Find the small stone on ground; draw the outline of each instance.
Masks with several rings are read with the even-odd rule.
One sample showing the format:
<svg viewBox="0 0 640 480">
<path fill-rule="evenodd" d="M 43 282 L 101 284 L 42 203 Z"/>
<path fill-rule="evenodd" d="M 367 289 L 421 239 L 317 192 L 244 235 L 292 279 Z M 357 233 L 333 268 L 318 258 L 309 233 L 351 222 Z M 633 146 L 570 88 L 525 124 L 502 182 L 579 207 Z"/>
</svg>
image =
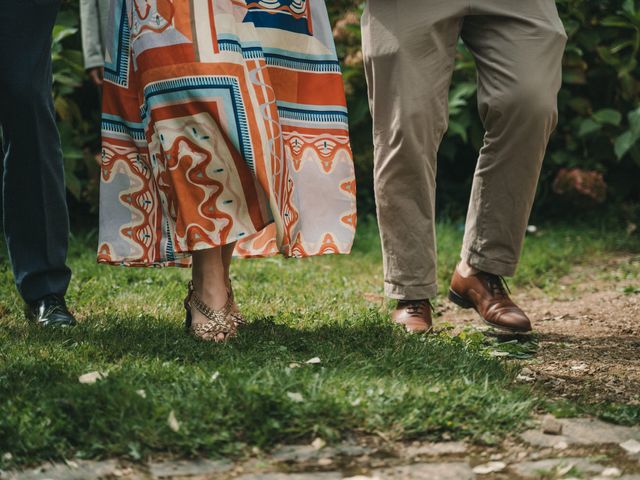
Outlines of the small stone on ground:
<svg viewBox="0 0 640 480">
<path fill-rule="evenodd" d="M 383 479 L 398 479 L 433 480 L 473 480 L 475 476 L 470 466 L 466 463 L 459 462 L 457 463 L 419 463 L 411 465 L 374 470 L 371 475 Z"/>
<path fill-rule="evenodd" d="M 149 469 L 154 479 L 166 479 L 174 477 L 203 476 L 208 475 L 218 474 L 229 471 L 233 468 L 233 464 L 228 461 L 215 461 L 204 459 L 196 460 L 172 461 L 156 462 L 149 463 Z"/>
<path fill-rule="evenodd" d="M 285 445 L 272 454 L 273 459 L 280 462 L 287 462 L 300 463 L 314 461 L 324 458 L 330 458 L 336 455 L 336 449 L 329 447 L 319 449 L 312 445 Z"/>
<path fill-rule="evenodd" d="M 511 466 L 511 470 L 521 477 L 527 478 L 551 478 L 564 477 L 565 475 L 574 477 L 581 476 L 585 474 L 601 474 L 606 468 L 599 464 L 595 463 L 583 458 L 553 458 L 535 461 L 525 462 Z"/>
<path fill-rule="evenodd" d="M 252 474 L 246 474 L 236 478 L 238 480 L 343 480 L 343 475 L 339 472 L 315 472 L 313 473 L 274 473 Z"/>
<path fill-rule="evenodd" d="M 563 424 L 557 419 L 552 415 L 545 415 L 542 421 L 541 429 L 544 434 L 554 435 L 558 435 L 562 434 L 563 428 Z"/>
<path fill-rule="evenodd" d="M 568 446 L 577 445 L 588 445 L 619 444 L 632 440 L 640 440 L 640 427 L 630 427 L 615 425 L 592 419 L 584 418 L 577 418 L 575 419 L 562 419 L 558 420 L 562 425 L 562 435 L 551 435 L 543 433 L 537 429 L 529 430 L 520 435 L 522 439 L 532 445 L 539 447 L 553 447 L 560 442 L 565 442 Z"/>
<path fill-rule="evenodd" d="M 9 472 L 7 478 L 11 480 L 100 480 L 106 478 L 112 478 L 121 476 L 121 468 L 119 462 L 115 460 L 108 460 L 106 461 L 75 461 L 68 464 L 47 464 L 36 468 L 21 472 L 13 473 Z"/>
<path fill-rule="evenodd" d="M 402 454 L 408 458 L 413 458 L 421 456 L 435 456 L 444 455 L 463 454 L 467 452 L 468 446 L 465 442 L 439 442 L 435 443 L 428 443 L 412 445 L 402 451 Z"/>
</svg>

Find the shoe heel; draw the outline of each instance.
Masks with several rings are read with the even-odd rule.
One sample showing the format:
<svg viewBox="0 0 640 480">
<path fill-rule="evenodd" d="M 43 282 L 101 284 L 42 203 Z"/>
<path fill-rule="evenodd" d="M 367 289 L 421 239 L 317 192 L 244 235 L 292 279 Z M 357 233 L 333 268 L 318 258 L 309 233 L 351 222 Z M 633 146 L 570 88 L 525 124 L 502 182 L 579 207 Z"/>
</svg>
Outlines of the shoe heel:
<svg viewBox="0 0 640 480">
<path fill-rule="evenodd" d="M 193 286 L 192 282 L 189 282 L 188 287 L 188 292 L 186 297 L 184 300 L 183 305 L 186 313 L 184 326 L 186 331 L 190 331 L 192 326 L 191 300 L 193 293 Z"/>
<path fill-rule="evenodd" d="M 448 299 L 460 307 L 464 309 L 467 309 L 474 308 L 474 305 L 470 302 L 464 298 L 459 295 L 451 289 L 449 289 L 448 295 Z"/>
<path fill-rule="evenodd" d="M 184 325 L 185 330 L 189 331 L 191 329 L 192 323 L 192 315 L 190 311 L 187 311 L 186 314 Z"/>
</svg>

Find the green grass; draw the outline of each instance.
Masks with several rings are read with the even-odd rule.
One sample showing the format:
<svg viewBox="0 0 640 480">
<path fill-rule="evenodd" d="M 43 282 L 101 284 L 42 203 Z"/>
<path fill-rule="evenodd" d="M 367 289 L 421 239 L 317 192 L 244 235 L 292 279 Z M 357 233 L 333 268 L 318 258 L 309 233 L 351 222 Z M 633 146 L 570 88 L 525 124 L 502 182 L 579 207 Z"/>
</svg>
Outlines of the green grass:
<svg viewBox="0 0 640 480">
<path fill-rule="evenodd" d="M 183 332 L 181 304 L 189 272 L 184 270 L 128 269 L 95 265 L 93 234 L 74 238 L 69 259 L 75 275 L 67 299 L 82 323 L 68 332 L 41 330 L 25 322 L 4 253 L 0 268 L 0 468 L 50 459 L 122 455 L 137 459 L 156 451 L 176 455 L 236 455 L 253 446 L 268 448 L 279 442 L 309 441 L 318 436 L 333 442 L 348 433 L 378 434 L 386 438 L 466 438 L 489 444 L 525 425 L 533 410 L 543 403 L 534 390 L 513 384 L 518 365 L 491 356 L 481 335 L 410 337 L 388 323 L 386 309 L 364 298 L 382 294 L 381 255 L 374 224 L 362 225 L 353 255 L 299 260 L 274 259 L 237 261 L 234 266 L 235 292 L 251 324 L 229 345 L 206 344 L 193 340 Z M 640 245 L 616 231 L 579 227 L 555 227 L 527 240 L 524 258 L 514 284 L 551 288 L 573 263 L 616 250 L 640 251 Z M 444 288 L 458 255 L 461 232 L 454 224 L 439 225 L 439 277 Z M 78 383 L 78 376 L 91 371 L 107 372 L 109 376 L 91 385 Z M 166 422 L 172 410 L 181 426 L 176 433 Z M 322 363 L 314 365 L 304 363 L 317 355 Z"/>
</svg>

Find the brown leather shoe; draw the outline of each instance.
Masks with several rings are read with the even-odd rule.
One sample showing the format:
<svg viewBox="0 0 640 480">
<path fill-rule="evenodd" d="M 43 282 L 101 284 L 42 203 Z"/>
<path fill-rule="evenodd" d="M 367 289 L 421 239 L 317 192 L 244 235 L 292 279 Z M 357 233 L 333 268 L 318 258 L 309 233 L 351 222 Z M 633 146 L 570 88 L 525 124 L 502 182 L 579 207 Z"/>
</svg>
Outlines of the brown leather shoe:
<svg viewBox="0 0 640 480">
<path fill-rule="evenodd" d="M 391 316 L 392 320 L 396 323 L 404 326 L 409 333 L 429 333 L 432 329 L 432 308 L 429 300 L 403 301 L 399 301 Z"/>
<path fill-rule="evenodd" d="M 531 322 L 524 312 L 509 298 L 507 285 L 502 277 L 484 272 L 464 277 L 455 269 L 449 292 L 448 298 L 462 308 L 474 308 L 487 324 L 498 329 L 516 333 L 526 333 L 532 331 Z"/>
</svg>

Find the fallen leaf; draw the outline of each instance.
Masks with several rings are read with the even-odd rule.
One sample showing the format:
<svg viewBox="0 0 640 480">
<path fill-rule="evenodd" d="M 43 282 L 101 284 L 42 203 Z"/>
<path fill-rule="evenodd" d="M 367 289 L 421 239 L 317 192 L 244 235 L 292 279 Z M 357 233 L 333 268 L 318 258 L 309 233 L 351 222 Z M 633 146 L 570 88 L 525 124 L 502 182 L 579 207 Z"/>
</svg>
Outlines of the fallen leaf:
<svg viewBox="0 0 640 480">
<path fill-rule="evenodd" d="M 311 445 L 314 449 L 319 450 L 326 446 L 326 443 L 322 438 L 318 437 L 311 443 Z"/>
<path fill-rule="evenodd" d="M 490 356 L 495 357 L 506 357 L 510 355 L 509 352 L 503 351 L 499 351 L 495 350 L 490 352 Z"/>
<path fill-rule="evenodd" d="M 588 365 L 584 363 L 580 363 L 582 364 L 575 365 L 571 367 L 571 370 L 574 371 L 580 372 L 584 371 L 588 369 Z"/>
<path fill-rule="evenodd" d="M 321 361 L 319 357 L 314 357 L 305 362 L 305 363 L 310 364 L 317 364 L 321 363 Z"/>
<path fill-rule="evenodd" d="M 295 368 L 299 368 L 302 366 L 298 363 L 296 363 L 294 362 L 289 364 L 289 368 L 293 369 Z"/>
<path fill-rule="evenodd" d="M 216 371 L 211 375 L 210 380 L 212 382 L 216 380 L 220 375 L 219 371 Z"/>
<path fill-rule="evenodd" d="M 180 428 L 180 424 L 177 419 L 173 410 L 172 409 L 167 419 L 167 423 L 170 429 L 175 432 L 178 432 Z"/>
<path fill-rule="evenodd" d="M 617 478 L 621 476 L 622 474 L 621 470 L 615 467 L 609 467 L 602 471 L 601 475 L 602 477 L 613 478 Z"/>
<path fill-rule="evenodd" d="M 474 473 L 481 475 L 492 473 L 499 472 L 505 469 L 507 465 L 503 462 L 490 462 L 485 464 L 476 466 L 473 470 Z"/>
<path fill-rule="evenodd" d="M 631 439 L 619 445 L 627 452 L 631 454 L 636 454 L 640 453 L 640 442 L 634 439 Z"/>
<path fill-rule="evenodd" d="M 140 390 L 136 390 L 136 394 L 143 398 L 146 398 L 146 393 L 144 389 L 138 389 Z"/>
<path fill-rule="evenodd" d="M 299 403 L 304 401 L 304 399 L 302 395 L 300 393 L 296 392 L 287 392 L 287 396 L 288 396 L 290 400 L 294 401 Z"/>
<path fill-rule="evenodd" d="M 78 378 L 79 382 L 83 384 L 94 384 L 97 380 L 102 380 L 108 376 L 108 373 L 104 372 L 93 371 L 82 375 Z"/>
<path fill-rule="evenodd" d="M 558 467 L 556 472 L 558 477 L 562 477 L 566 475 L 568 473 L 575 467 L 575 463 L 569 463 L 569 464 L 559 467 Z"/>
</svg>

